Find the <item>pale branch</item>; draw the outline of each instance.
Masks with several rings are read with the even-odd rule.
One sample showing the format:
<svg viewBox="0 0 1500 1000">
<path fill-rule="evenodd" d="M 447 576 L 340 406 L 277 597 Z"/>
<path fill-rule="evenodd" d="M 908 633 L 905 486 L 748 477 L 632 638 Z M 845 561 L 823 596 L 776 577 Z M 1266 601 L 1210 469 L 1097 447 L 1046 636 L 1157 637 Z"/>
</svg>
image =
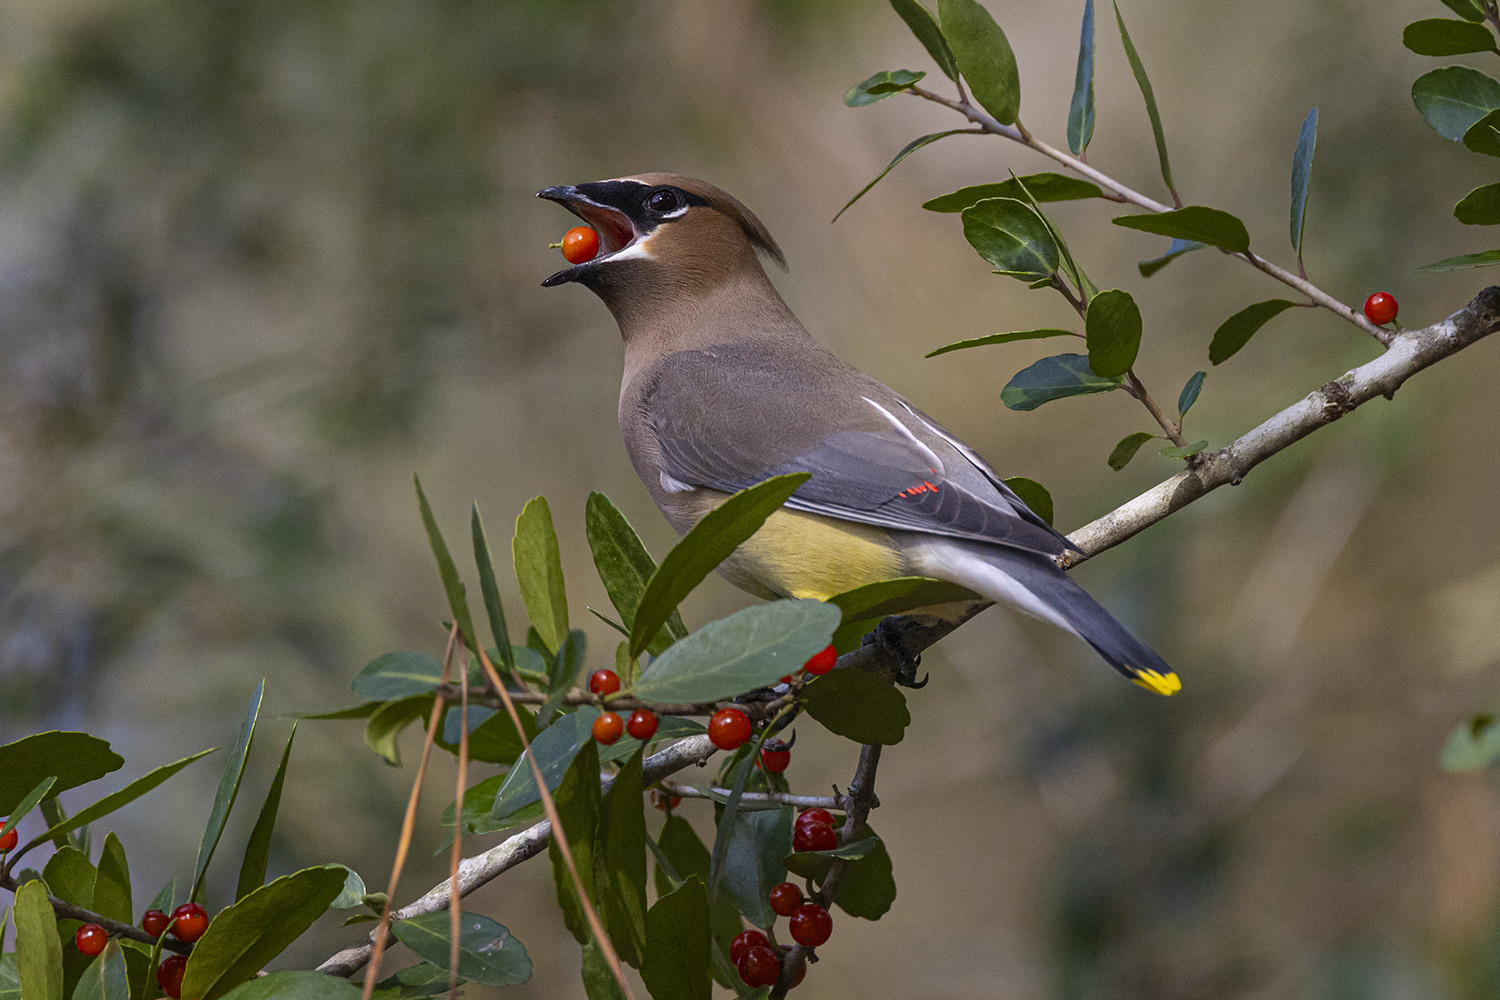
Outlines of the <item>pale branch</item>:
<svg viewBox="0 0 1500 1000">
<path fill-rule="evenodd" d="M 154 945 L 158 940 L 140 928 L 128 923 L 117 921 L 49 894 L 48 901 L 58 919 L 71 919 L 100 925 L 112 936 L 129 938 L 147 945 Z M 193 945 L 177 941 L 169 936 L 162 939 L 162 949 L 185 955 L 191 954 Z M 14 893 L 20 886 L 21 882 L 11 877 L 0 877 L 0 888 Z"/>
<path fill-rule="evenodd" d="M 744 792 L 741 796 L 742 803 L 768 803 L 780 805 L 791 805 L 801 809 L 815 808 L 834 809 L 844 809 L 845 803 L 841 797 L 804 795 L 778 792 Z M 660 786 L 671 795 L 684 798 L 711 799 L 721 801 L 727 799 L 732 793 L 730 789 L 710 785 L 706 791 L 674 781 L 663 781 Z"/>
</svg>

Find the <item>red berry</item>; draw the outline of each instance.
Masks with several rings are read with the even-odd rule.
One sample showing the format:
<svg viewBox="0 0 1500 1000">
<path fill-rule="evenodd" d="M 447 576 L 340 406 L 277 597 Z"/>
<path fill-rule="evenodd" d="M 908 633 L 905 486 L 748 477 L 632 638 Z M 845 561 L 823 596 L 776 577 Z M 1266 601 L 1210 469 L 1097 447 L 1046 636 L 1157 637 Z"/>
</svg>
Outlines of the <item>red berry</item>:
<svg viewBox="0 0 1500 1000">
<path fill-rule="evenodd" d="M 201 905 L 189 902 L 177 907 L 172 914 L 173 921 L 171 934 L 180 941 L 187 943 L 197 941 L 207 929 L 209 921 L 208 915 Z"/>
<path fill-rule="evenodd" d="M 790 751 L 785 749 L 779 750 L 763 750 L 761 756 L 761 764 L 765 771 L 773 773 L 780 773 L 785 771 L 789 765 L 790 759 Z"/>
<path fill-rule="evenodd" d="M 798 908 L 790 917 L 788 927 L 792 938 L 800 944 L 810 947 L 820 946 L 830 938 L 832 929 L 832 920 L 827 910 L 815 903 L 808 903 Z"/>
<path fill-rule="evenodd" d="M 144 914 L 141 923 L 142 928 L 150 936 L 159 938 L 167 928 L 169 921 L 168 917 L 162 910 L 151 909 Z"/>
<path fill-rule="evenodd" d="M 615 671 L 607 669 L 600 669 L 591 674 L 589 682 L 589 689 L 591 693 L 601 696 L 607 696 L 620 690 L 621 682 Z"/>
<path fill-rule="evenodd" d="M 569 263 L 578 264 L 592 259 L 597 255 L 600 243 L 597 231 L 585 226 L 579 226 L 571 229 L 562 237 L 561 248 L 564 257 Z"/>
<path fill-rule="evenodd" d="M 16 829 L 13 829 L 0 837 L 0 853 L 7 852 L 15 847 L 18 842 L 18 833 Z"/>
<path fill-rule="evenodd" d="M 656 733 L 659 723 L 657 716 L 648 710 L 638 709 L 633 711 L 627 724 L 626 729 L 630 736 L 641 741 L 649 740 Z"/>
<path fill-rule="evenodd" d="M 653 789 L 651 792 L 651 800 L 653 805 L 660 810 L 667 811 L 675 808 L 681 804 L 682 800 L 681 796 L 673 795 L 669 795 L 659 790 Z"/>
<path fill-rule="evenodd" d="M 593 721 L 591 729 L 593 738 L 601 744 L 607 745 L 612 744 L 618 740 L 624 731 L 624 724 L 620 717 L 617 713 L 607 711 L 602 713 Z"/>
<path fill-rule="evenodd" d="M 85 923 L 75 931 L 75 944 L 79 952 L 86 956 L 96 956 L 103 951 L 108 940 L 108 934 L 102 926 L 94 923 Z"/>
<path fill-rule="evenodd" d="M 708 734 L 712 743 L 721 750 L 732 751 L 748 741 L 752 732 L 752 727 L 748 717 L 742 710 L 731 708 L 723 708 L 713 713 L 708 726 Z"/>
<path fill-rule="evenodd" d="M 818 675 L 825 674 L 834 668 L 837 657 L 835 647 L 831 644 L 824 649 L 807 660 L 804 668 L 809 674 Z"/>
<path fill-rule="evenodd" d="M 780 959 L 771 947 L 757 945 L 748 949 L 736 964 L 740 977 L 745 984 L 751 987 L 769 986 L 775 983 L 780 976 Z"/>
<path fill-rule="evenodd" d="M 796 884 L 789 882 L 784 882 L 773 886 L 768 895 L 769 905 L 773 912 L 781 916 L 790 916 L 803 902 L 803 894 L 801 890 Z"/>
<path fill-rule="evenodd" d="M 180 998 L 182 982 L 188 958 L 181 955 L 172 955 L 162 962 L 157 971 L 157 979 L 160 987 L 167 996 L 176 1000 Z"/>
<path fill-rule="evenodd" d="M 831 850 L 837 846 L 837 837 L 832 827 L 821 823 L 800 824 L 794 828 L 793 847 L 796 852 L 821 851 Z"/>
<path fill-rule="evenodd" d="M 820 823 L 832 827 L 835 819 L 829 811 L 819 808 L 810 808 L 800 812 L 794 824 L 799 827 L 811 823 Z"/>
<path fill-rule="evenodd" d="M 1387 292 L 1382 291 L 1371 294 L 1364 303 L 1364 313 L 1371 322 L 1377 325 L 1384 325 L 1390 323 L 1396 318 L 1398 311 L 1398 303 L 1394 296 Z"/>
<path fill-rule="evenodd" d="M 760 930 L 750 929 L 741 932 L 734 937 L 731 943 L 730 952 L 731 961 L 737 964 L 749 948 L 755 946 L 769 947 L 769 940 Z"/>
</svg>

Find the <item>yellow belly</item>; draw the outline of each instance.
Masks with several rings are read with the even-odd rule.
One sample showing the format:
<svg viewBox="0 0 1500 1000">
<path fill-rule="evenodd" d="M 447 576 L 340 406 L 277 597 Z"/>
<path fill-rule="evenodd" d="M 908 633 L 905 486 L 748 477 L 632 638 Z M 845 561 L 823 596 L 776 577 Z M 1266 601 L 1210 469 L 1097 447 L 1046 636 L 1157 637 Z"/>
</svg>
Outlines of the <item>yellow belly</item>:
<svg viewBox="0 0 1500 1000">
<path fill-rule="evenodd" d="M 823 599 L 859 586 L 908 574 L 906 559 L 885 531 L 877 527 L 827 518 L 803 512 L 783 509 L 771 515 L 762 528 L 720 566 L 720 572 L 733 583 L 755 595 L 766 598 L 789 597 Z"/>
</svg>

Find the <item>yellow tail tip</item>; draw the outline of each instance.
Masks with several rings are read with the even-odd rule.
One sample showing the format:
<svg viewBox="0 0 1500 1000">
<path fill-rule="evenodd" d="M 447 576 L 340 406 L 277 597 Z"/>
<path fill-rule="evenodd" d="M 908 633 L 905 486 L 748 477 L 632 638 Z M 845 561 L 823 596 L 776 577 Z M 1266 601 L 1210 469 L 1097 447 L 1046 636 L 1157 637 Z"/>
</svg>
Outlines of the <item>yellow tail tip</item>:
<svg viewBox="0 0 1500 1000">
<path fill-rule="evenodd" d="M 1146 669 L 1139 669 L 1134 677 L 1130 678 L 1132 682 L 1146 689 L 1163 696 L 1170 696 L 1181 690 L 1182 684 L 1178 676 L 1171 671 L 1164 675 L 1154 670 Z"/>
</svg>

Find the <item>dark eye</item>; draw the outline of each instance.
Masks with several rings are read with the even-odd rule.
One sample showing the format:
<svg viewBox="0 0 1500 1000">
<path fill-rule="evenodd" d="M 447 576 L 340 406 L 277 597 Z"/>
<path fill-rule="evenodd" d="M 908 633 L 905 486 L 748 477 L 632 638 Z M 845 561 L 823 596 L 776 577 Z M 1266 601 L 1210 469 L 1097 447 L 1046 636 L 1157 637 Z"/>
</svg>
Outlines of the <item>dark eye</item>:
<svg viewBox="0 0 1500 1000">
<path fill-rule="evenodd" d="M 679 195 L 675 190 L 668 188 L 663 188 L 653 192 L 648 198 L 646 205 L 649 210 L 658 214 L 669 214 L 681 208 L 681 200 Z"/>
</svg>

